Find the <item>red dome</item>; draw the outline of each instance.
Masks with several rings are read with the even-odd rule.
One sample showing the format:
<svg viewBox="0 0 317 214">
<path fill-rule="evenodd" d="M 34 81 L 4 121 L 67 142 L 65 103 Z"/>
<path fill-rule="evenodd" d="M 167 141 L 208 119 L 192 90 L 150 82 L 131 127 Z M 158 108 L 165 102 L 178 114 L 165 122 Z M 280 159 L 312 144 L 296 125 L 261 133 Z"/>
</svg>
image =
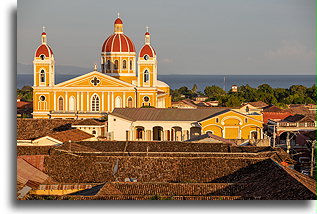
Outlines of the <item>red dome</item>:
<svg viewBox="0 0 317 214">
<path fill-rule="evenodd" d="M 113 34 L 107 38 L 103 44 L 102 48 L 102 52 L 135 52 L 135 47 L 131 39 L 127 36 L 123 34 Z"/>
<path fill-rule="evenodd" d="M 117 18 L 114 23 L 115 24 L 123 24 L 122 20 L 119 18 Z"/>
<path fill-rule="evenodd" d="M 42 35 L 46 35 L 46 33 L 44 32 L 42 32 Z"/>
<path fill-rule="evenodd" d="M 145 35 L 150 35 L 150 33 L 148 32 L 146 32 Z"/>
<path fill-rule="evenodd" d="M 51 57 L 53 55 L 53 51 L 52 50 L 48 45 L 44 44 L 43 44 L 39 46 L 35 53 L 35 57 L 38 57 L 43 54 L 47 57 Z"/>
<path fill-rule="evenodd" d="M 144 55 L 149 55 L 150 57 L 154 57 L 156 55 L 155 51 L 150 45 L 146 44 L 147 45 L 144 45 L 140 51 L 139 57 L 144 57 Z"/>
</svg>

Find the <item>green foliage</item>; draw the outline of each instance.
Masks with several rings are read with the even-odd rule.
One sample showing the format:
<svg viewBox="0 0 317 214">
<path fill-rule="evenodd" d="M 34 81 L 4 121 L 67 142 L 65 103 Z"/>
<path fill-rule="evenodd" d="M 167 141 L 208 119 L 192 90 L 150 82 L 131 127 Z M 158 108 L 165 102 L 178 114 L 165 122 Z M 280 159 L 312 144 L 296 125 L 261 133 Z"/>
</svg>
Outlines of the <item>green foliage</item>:
<svg viewBox="0 0 317 214">
<path fill-rule="evenodd" d="M 221 88 L 217 86 L 213 85 L 211 86 L 207 86 L 204 91 L 207 97 L 208 96 L 210 98 L 219 98 L 221 96 L 226 95 L 226 92 Z"/>
<path fill-rule="evenodd" d="M 194 84 L 191 90 L 192 93 L 197 93 L 197 90 L 198 88 L 196 84 Z"/>
<path fill-rule="evenodd" d="M 21 89 L 17 89 L 17 97 L 21 97 L 23 99 L 21 100 L 28 101 L 32 101 L 33 99 L 33 90 L 31 86 L 23 86 L 23 88 Z"/>
</svg>

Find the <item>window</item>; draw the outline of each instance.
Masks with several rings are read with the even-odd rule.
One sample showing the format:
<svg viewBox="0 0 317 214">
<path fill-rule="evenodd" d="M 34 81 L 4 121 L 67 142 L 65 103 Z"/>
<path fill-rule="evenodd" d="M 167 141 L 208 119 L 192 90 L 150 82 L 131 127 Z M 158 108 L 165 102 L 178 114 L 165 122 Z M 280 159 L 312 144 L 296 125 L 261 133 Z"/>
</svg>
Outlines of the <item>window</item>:
<svg viewBox="0 0 317 214">
<path fill-rule="evenodd" d="M 219 122 L 219 118 L 218 118 L 215 119 L 217 124 Z"/>
<path fill-rule="evenodd" d="M 149 101 L 149 97 L 147 96 L 146 96 L 143 98 L 145 102 L 148 102 Z"/>
<path fill-rule="evenodd" d="M 42 95 L 41 97 L 40 95 L 40 101 L 45 101 L 46 97 Z"/>
<path fill-rule="evenodd" d="M 131 97 L 129 97 L 128 100 L 128 108 L 132 108 L 133 106 L 133 101 Z"/>
<path fill-rule="evenodd" d="M 110 71 L 110 63 L 111 65 L 110 60 L 107 60 L 107 68 L 106 66 L 107 71 Z"/>
<path fill-rule="evenodd" d="M 95 135 L 96 133 L 95 129 L 94 131 L 93 129 L 92 134 Z"/>
<path fill-rule="evenodd" d="M 148 55 L 144 55 L 144 59 L 147 60 L 149 59 L 149 56 Z"/>
<path fill-rule="evenodd" d="M 63 111 L 64 110 L 63 105 L 63 98 L 61 97 L 59 97 L 58 102 L 58 106 L 59 106 L 58 110 L 61 111 Z"/>
<path fill-rule="evenodd" d="M 40 56 L 41 60 L 44 60 L 45 59 L 45 55 L 41 54 Z"/>
<path fill-rule="evenodd" d="M 246 106 L 246 112 L 249 112 L 249 108 L 250 107 Z"/>
<path fill-rule="evenodd" d="M 127 65 L 126 60 L 123 60 L 123 66 L 122 64 L 123 69 L 126 69 L 127 67 L 126 63 Z"/>
<path fill-rule="evenodd" d="M 118 64 L 119 66 L 118 61 L 119 60 L 115 60 L 114 69 L 114 70 L 118 70 Z"/>
<path fill-rule="evenodd" d="M 93 94 L 92 101 L 91 106 L 92 106 L 91 110 L 94 111 L 99 111 L 99 97 L 95 94 L 94 96 Z"/>
<path fill-rule="evenodd" d="M 245 119 L 245 123 L 248 123 L 248 119 L 246 117 Z"/>
<path fill-rule="evenodd" d="M 132 70 L 132 60 L 130 60 L 130 70 Z"/>
<path fill-rule="evenodd" d="M 144 82 L 148 82 L 149 80 L 149 74 L 148 70 L 145 70 L 144 73 Z"/>
<path fill-rule="evenodd" d="M 45 82 L 45 71 L 43 70 L 41 70 L 40 75 L 40 82 Z"/>
</svg>

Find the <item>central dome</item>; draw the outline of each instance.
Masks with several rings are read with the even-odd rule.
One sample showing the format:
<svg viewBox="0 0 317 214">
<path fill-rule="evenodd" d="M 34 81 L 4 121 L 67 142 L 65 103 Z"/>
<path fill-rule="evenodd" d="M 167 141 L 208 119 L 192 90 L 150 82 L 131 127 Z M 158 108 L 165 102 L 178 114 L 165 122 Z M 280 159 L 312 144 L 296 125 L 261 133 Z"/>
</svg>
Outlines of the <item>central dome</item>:
<svg viewBox="0 0 317 214">
<path fill-rule="evenodd" d="M 122 21 L 119 17 L 115 20 L 114 25 L 114 34 L 113 34 L 107 38 L 103 44 L 102 48 L 102 52 L 135 52 L 135 47 L 131 39 L 123 33 L 123 23 Z"/>
<path fill-rule="evenodd" d="M 135 47 L 132 41 L 129 37 L 122 33 L 123 34 L 119 34 L 115 33 L 108 37 L 103 44 L 102 48 L 102 52 L 135 52 Z"/>
</svg>

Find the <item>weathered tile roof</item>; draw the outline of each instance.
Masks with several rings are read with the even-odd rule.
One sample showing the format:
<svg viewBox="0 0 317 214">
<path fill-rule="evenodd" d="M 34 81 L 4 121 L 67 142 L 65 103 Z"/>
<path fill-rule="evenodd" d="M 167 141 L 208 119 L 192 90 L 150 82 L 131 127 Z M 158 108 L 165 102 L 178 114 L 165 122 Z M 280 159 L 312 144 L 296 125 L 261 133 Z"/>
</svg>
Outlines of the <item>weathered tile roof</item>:
<svg viewBox="0 0 317 214">
<path fill-rule="evenodd" d="M 271 112 L 282 113 L 286 112 L 282 109 L 281 109 L 278 107 L 274 105 L 269 105 L 271 106 L 267 106 L 263 108 L 263 112 Z"/>
<path fill-rule="evenodd" d="M 214 114 L 228 111 L 228 109 L 218 108 L 193 109 L 185 109 L 163 108 L 115 108 L 111 114 L 112 115 L 124 118 L 133 121 L 198 121 L 206 118 Z"/>
<path fill-rule="evenodd" d="M 37 138 L 42 137 L 55 132 L 67 130 L 71 128 L 71 124 L 75 122 L 77 120 L 56 119 L 26 119 L 18 118 L 17 121 L 17 139 L 20 140 L 32 140 Z"/>
<path fill-rule="evenodd" d="M 59 132 L 55 132 L 48 135 L 48 136 L 53 138 L 64 143 L 66 142 L 73 141 L 75 142 L 78 141 L 86 140 L 95 136 L 93 135 L 78 129 L 72 129 L 68 130 Z"/>
<path fill-rule="evenodd" d="M 287 117 L 283 119 L 283 121 L 288 122 L 313 122 L 315 121 L 312 117 L 299 114 L 295 114 L 297 115 L 292 115 Z"/>
<path fill-rule="evenodd" d="M 96 126 L 105 125 L 105 123 L 98 121 L 94 119 L 83 119 L 85 120 L 80 120 L 77 122 L 73 123 L 73 125 L 79 125 L 92 126 Z"/>
<path fill-rule="evenodd" d="M 255 101 L 257 102 L 249 102 L 245 104 L 249 104 L 255 107 L 263 108 L 264 107 L 268 106 L 268 104 L 264 102 L 260 101 Z"/>
</svg>

